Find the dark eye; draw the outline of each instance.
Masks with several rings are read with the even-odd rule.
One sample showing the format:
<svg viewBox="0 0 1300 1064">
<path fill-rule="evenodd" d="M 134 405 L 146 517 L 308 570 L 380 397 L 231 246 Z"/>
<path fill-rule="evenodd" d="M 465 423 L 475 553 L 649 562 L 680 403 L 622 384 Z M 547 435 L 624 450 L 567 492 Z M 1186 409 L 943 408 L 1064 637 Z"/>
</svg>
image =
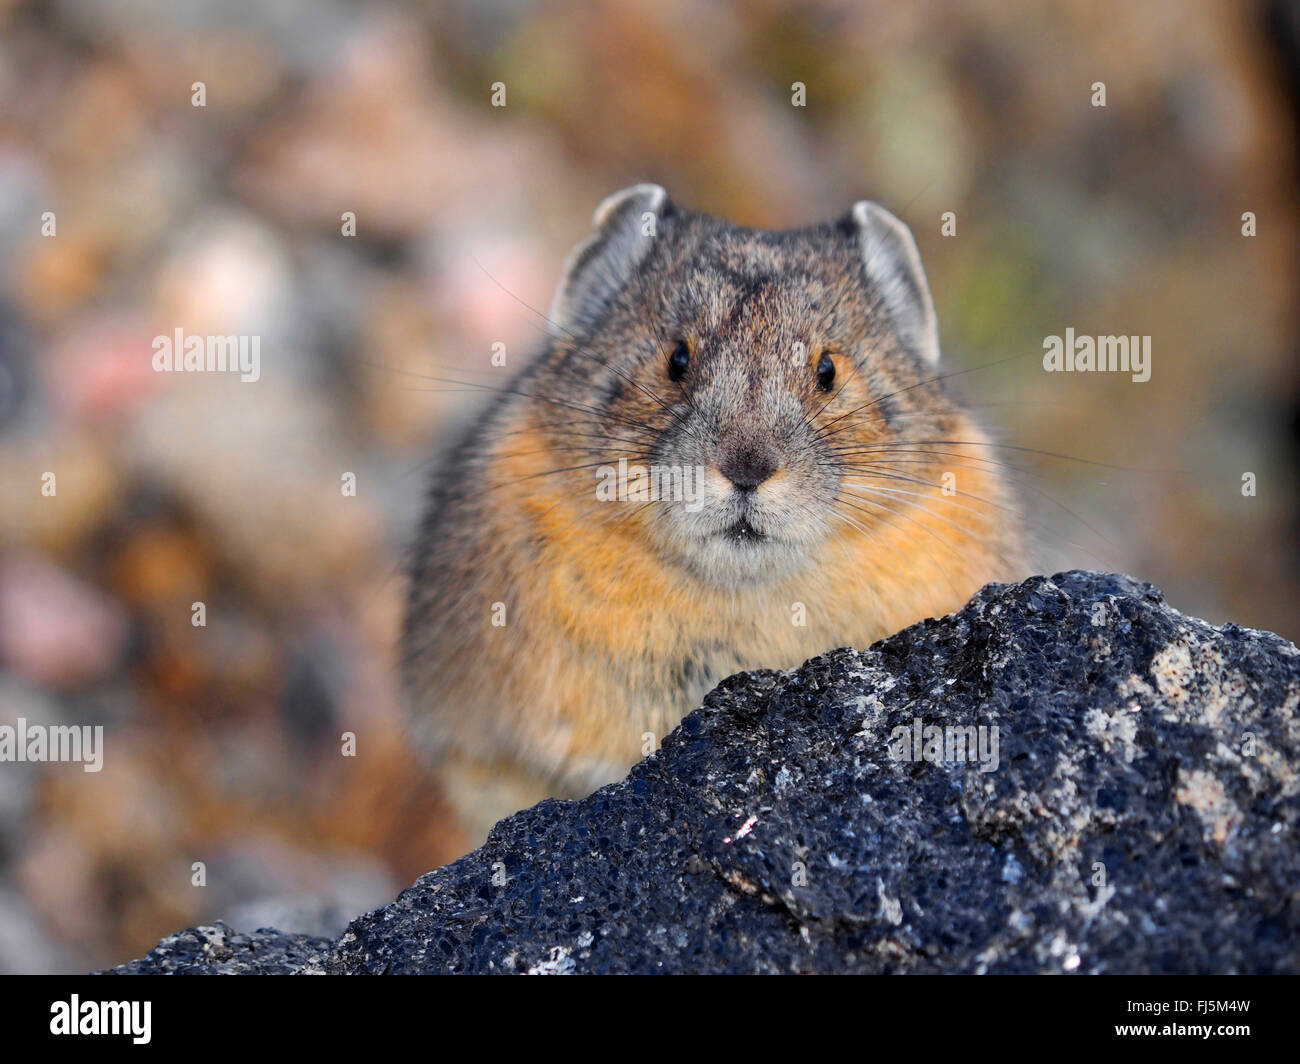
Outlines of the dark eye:
<svg viewBox="0 0 1300 1064">
<path fill-rule="evenodd" d="M 673 350 L 668 361 L 668 373 L 670 380 L 677 382 L 682 380 L 687 370 L 690 360 L 690 349 L 685 341 L 679 341 Z"/>
<path fill-rule="evenodd" d="M 829 352 L 822 352 L 816 367 L 818 386 L 824 391 L 830 391 L 834 382 L 836 371 L 834 362 Z"/>
</svg>

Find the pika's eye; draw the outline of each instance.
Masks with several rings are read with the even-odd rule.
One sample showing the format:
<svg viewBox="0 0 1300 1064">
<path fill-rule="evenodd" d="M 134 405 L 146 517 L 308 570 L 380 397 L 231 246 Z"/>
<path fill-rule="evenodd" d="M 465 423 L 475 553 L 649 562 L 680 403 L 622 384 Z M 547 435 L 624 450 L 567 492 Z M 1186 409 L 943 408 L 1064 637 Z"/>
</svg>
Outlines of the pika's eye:
<svg viewBox="0 0 1300 1064">
<path fill-rule="evenodd" d="M 687 370 L 690 360 L 690 349 L 685 341 L 679 341 L 673 350 L 668 361 L 668 373 L 670 380 L 677 382 L 682 380 Z"/>
<path fill-rule="evenodd" d="M 834 382 L 836 371 L 834 362 L 829 352 L 824 351 L 821 355 L 816 367 L 818 385 L 824 391 L 830 391 Z"/>
</svg>

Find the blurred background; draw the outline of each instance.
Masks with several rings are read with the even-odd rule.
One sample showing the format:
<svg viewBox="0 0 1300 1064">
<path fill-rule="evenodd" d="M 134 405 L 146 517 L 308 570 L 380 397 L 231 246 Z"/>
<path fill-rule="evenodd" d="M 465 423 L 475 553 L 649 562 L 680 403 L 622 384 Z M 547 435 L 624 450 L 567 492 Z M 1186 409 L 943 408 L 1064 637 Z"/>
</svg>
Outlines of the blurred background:
<svg viewBox="0 0 1300 1064">
<path fill-rule="evenodd" d="M 949 368 L 973 368 L 952 382 L 1009 444 L 1050 566 L 1117 568 L 1155 582 L 1185 611 L 1298 636 L 1297 130 L 1300 126 L 1300 17 L 1293 2 L 810 2 L 403 0 L 352 5 L 336 0 L 0 0 L 0 720 L 105 725 L 105 766 L 0 764 L 0 971 L 80 971 L 141 955 L 163 934 L 211 918 L 329 932 L 460 850 L 444 824 L 436 788 L 404 748 L 393 664 L 404 589 L 400 571 L 435 446 L 502 380 L 491 345 L 504 342 L 511 372 L 532 354 L 561 264 L 603 195 L 638 180 L 660 181 L 677 201 L 750 224 L 785 228 L 840 216 L 856 198 L 876 198 L 912 225 L 931 278 Z M 1152 336 L 1152 380 L 1042 373 L 1042 338 L 1065 331 Z M 153 373 L 151 341 L 175 331 L 261 337 L 262 377 Z M 358 757 L 339 756 L 341 732 L 358 734 Z M 507 107 L 491 107 L 492 83 L 505 82 Z M 193 602 L 207 604 L 207 627 L 191 626 Z M 40 495 L 45 471 L 57 473 L 57 497 Z M 357 474 L 356 498 L 340 494 L 342 473 Z M 940 235 L 944 211 L 956 212 L 956 236 Z M 806 85 L 807 107 L 791 106 L 792 83 Z M 1242 473 L 1257 474 L 1257 495 L 1242 497 Z"/>
</svg>

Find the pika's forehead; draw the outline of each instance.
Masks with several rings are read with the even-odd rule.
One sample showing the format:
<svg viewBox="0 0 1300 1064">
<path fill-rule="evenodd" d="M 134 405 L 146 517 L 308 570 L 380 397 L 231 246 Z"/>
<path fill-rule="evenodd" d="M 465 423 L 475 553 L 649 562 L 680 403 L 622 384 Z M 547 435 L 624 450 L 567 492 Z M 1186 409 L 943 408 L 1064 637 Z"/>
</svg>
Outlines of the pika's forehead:
<svg viewBox="0 0 1300 1064">
<path fill-rule="evenodd" d="M 840 247 L 826 234 L 810 230 L 782 233 L 726 227 L 692 234 L 693 238 L 682 242 L 669 270 L 679 309 L 692 315 L 705 327 L 718 326 L 734 317 L 742 304 L 749 313 L 787 315 L 802 311 L 812 313 L 843 300 L 850 271 L 848 250 Z"/>
<path fill-rule="evenodd" d="M 779 232 L 739 227 L 723 223 L 687 228 L 680 243 L 681 258 L 699 270 L 716 272 L 742 281 L 824 270 L 830 260 L 840 258 L 838 243 L 820 228 Z"/>
</svg>

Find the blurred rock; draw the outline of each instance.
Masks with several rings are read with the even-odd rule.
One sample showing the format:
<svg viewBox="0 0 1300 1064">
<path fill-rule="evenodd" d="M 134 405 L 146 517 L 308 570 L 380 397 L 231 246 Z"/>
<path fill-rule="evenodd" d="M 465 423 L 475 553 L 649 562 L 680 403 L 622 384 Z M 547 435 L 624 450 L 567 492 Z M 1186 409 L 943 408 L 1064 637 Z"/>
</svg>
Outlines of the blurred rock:
<svg viewBox="0 0 1300 1064">
<path fill-rule="evenodd" d="M 271 930 L 242 934 L 221 923 L 210 926 L 198 927 L 163 940 L 147 957 L 131 965 L 125 965 L 106 974 L 289 974 L 324 973 L 324 964 L 330 944 L 328 939 L 286 934 Z"/>
<path fill-rule="evenodd" d="M 85 548 L 87 540 L 108 521 L 115 507 L 120 503 L 122 478 L 103 445 L 88 433 L 69 432 L 47 442 L 22 437 L 0 438 L 0 495 L 6 502 L 0 509 L 0 542 L 9 547 L 23 546 L 61 556 Z M 56 494 L 45 494 L 45 484 L 52 484 Z M 53 474 L 53 481 L 47 480 L 46 474 Z"/>
<path fill-rule="evenodd" d="M 379 863 L 356 853 L 329 855 L 308 852 L 266 836 L 241 841 L 212 854 L 206 861 L 208 884 L 203 890 L 201 911 L 232 926 L 275 929 L 304 935 L 338 937 L 357 912 L 382 904 L 397 888 L 392 878 Z"/>
<path fill-rule="evenodd" d="M 292 345 L 291 299 L 293 284 L 287 251 L 271 229 L 248 214 L 229 210 L 209 210 L 173 238 L 171 252 L 159 271 L 155 296 L 160 333 L 169 337 L 177 326 L 195 335 L 258 335 L 267 360 L 263 368 L 288 378 L 301 377 L 303 354 Z"/>
<path fill-rule="evenodd" d="M 51 397 L 61 416 L 74 423 L 124 418 L 140 403 L 147 402 L 150 394 L 163 380 L 153 371 L 148 359 L 141 357 L 141 350 L 147 350 L 152 337 L 139 318 L 118 318 L 97 318 L 67 335 L 47 353 L 46 376 Z"/>
<path fill-rule="evenodd" d="M 29 762 L 5 763 L 0 774 L 0 869 L 4 869 L 17 853 L 31 827 L 40 765 Z M 32 724 L 43 725 L 58 723 L 56 706 L 48 696 L 36 689 L 21 683 L 13 676 L 0 670 L 0 725 L 15 727 L 20 717 Z"/>
<path fill-rule="evenodd" d="M 116 663 L 128 636 L 126 615 L 114 601 L 39 556 L 12 554 L 0 557 L 0 662 L 31 683 L 57 688 L 84 684 L 104 676 Z"/>
<path fill-rule="evenodd" d="M 373 897 L 358 905 L 354 898 L 341 899 L 314 895 L 290 895 L 252 901 L 233 907 L 229 914 L 229 925 L 259 929 L 272 928 L 291 934 L 334 939 L 340 936 L 354 917 L 356 912 L 374 903 Z"/>
<path fill-rule="evenodd" d="M 299 390 L 270 370 L 256 383 L 244 383 L 236 377 L 174 374 L 163 393 L 138 419 L 127 451 L 137 471 L 161 483 L 204 521 L 222 560 L 265 588 L 320 589 L 336 579 L 363 579 L 369 566 L 358 566 L 358 559 L 373 559 L 377 517 L 363 502 L 369 486 L 359 474 L 356 451 L 339 439 L 321 396 Z M 343 495 L 343 474 L 358 473 L 357 497 Z"/>
<path fill-rule="evenodd" d="M 44 975 L 65 973 L 73 969 L 71 958 L 49 930 L 45 929 L 18 892 L 0 885 L 0 975 Z"/>
</svg>

